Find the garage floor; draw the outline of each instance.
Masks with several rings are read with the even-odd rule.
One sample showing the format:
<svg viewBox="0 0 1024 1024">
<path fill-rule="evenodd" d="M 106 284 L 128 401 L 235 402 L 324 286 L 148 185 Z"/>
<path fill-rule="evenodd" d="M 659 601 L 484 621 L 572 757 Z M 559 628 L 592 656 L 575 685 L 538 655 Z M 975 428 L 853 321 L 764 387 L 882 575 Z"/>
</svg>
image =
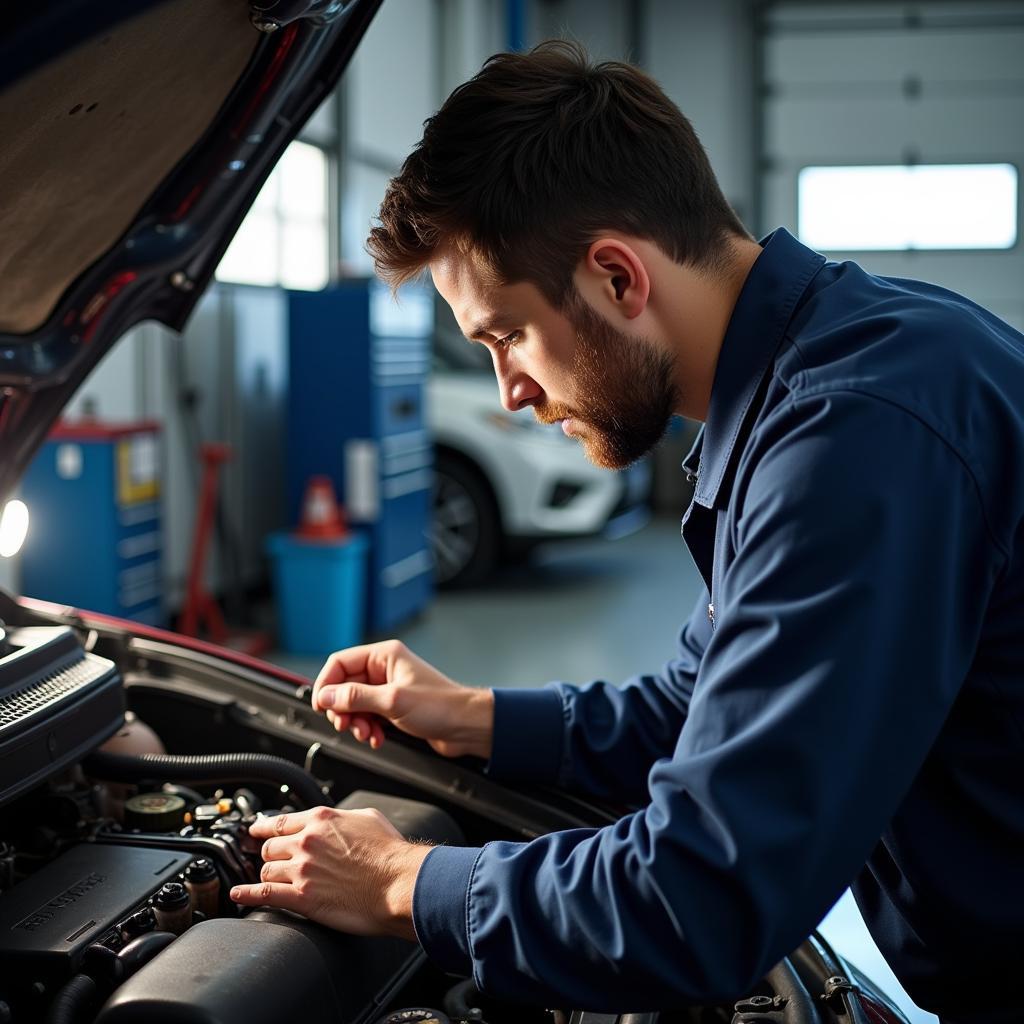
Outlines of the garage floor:
<svg viewBox="0 0 1024 1024">
<path fill-rule="evenodd" d="M 674 652 L 676 637 L 702 586 L 680 535 L 678 518 L 660 517 L 634 535 L 611 542 L 600 540 L 565 542 L 538 549 L 528 564 L 502 569 L 487 586 L 471 590 L 439 593 L 425 613 L 394 633 L 414 651 L 460 683 L 487 686 L 537 686 L 555 678 L 578 683 L 599 677 L 618 682 L 637 672 L 660 667 Z M 275 652 L 269 660 L 305 675 L 315 676 L 322 662 Z"/>
<path fill-rule="evenodd" d="M 600 678 L 618 682 L 639 671 L 658 669 L 674 652 L 676 635 L 702 588 L 696 570 L 680 538 L 678 517 L 657 517 L 639 533 L 613 542 L 587 541 L 557 544 L 538 551 L 529 565 L 505 569 L 487 587 L 471 591 L 440 594 L 422 617 L 395 633 L 416 652 L 456 680 L 473 685 L 536 686 L 553 679 L 577 682 Z M 868 936 L 851 897 L 847 893 L 826 919 L 821 929 L 834 946 L 896 998 L 913 1024 L 931 1024 L 936 1018 L 917 1009 L 904 994 Z M 305 675 L 316 675 L 320 663 L 281 654 L 270 659 Z"/>
</svg>

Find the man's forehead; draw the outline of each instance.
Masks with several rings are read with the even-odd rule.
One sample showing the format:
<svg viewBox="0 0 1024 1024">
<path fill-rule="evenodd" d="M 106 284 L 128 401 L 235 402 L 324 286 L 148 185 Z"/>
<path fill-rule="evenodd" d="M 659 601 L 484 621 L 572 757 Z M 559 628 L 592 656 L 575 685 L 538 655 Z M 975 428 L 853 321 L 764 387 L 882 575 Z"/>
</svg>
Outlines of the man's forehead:
<svg viewBox="0 0 1024 1024">
<path fill-rule="evenodd" d="M 452 309 L 460 325 L 468 335 L 473 329 L 473 325 L 497 318 L 502 306 L 501 286 L 493 280 L 493 276 L 484 272 L 475 260 L 466 255 L 448 252 L 435 258 L 429 265 L 431 276 L 438 291 Z"/>
<path fill-rule="evenodd" d="M 485 294 L 497 288 L 499 283 L 490 267 L 477 255 L 473 252 L 450 246 L 433 257 L 429 265 L 430 272 L 439 290 L 455 293 L 460 292 Z"/>
</svg>

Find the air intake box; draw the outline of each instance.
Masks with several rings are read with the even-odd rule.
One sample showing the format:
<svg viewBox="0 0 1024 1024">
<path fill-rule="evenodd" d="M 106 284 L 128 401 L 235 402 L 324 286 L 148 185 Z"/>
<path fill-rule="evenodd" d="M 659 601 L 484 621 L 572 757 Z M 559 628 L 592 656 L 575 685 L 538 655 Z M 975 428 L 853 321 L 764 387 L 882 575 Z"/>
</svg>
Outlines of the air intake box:
<svg viewBox="0 0 1024 1024">
<path fill-rule="evenodd" d="M 36 785 L 53 773 L 75 763 L 119 729 L 124 717 L 124 695 L 121 679 L 113 662 L 84 651 L 72 629 L 64 627 L 27 627 L 11 631 L 8 637 L 12 651 L 0 658 L 0 805 Z"/>
</svg>

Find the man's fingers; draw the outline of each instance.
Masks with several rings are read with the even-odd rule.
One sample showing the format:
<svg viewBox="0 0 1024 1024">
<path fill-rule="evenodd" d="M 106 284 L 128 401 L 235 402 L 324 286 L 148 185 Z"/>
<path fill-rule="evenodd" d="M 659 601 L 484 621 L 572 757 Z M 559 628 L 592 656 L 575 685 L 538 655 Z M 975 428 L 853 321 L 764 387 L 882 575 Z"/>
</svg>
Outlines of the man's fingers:
<svg viewBox="0 0 1024 1024">
<path fill-rule="evenodd" d="M 262 866 L 260 874 L 261 882 L 284 883 L 291 883 L 291 877 L 292 865 L 287 861 L 267 861 Z"/>
<path fill-rule="evenodd" d="M 262 906 L 266 905 L 301 912 L 301 899 L 294 886 L 285 883 L 265 881 L 256 884 L 233 887 L 230 892 L 230 898 L 237 903 L 247 906 Z"/>
<path fill-rule="evenodd" d="M 274 836 L 292 835 L 302 830 L 305 824 L 306 813 L 302 812 L 290 814 L 284 814 L 268 817 L 260 817 L 250 826 L 249 833 L 256 838 L 267 838 Z"/>
<path fill-rule="evenodd" d="M 389 716 L 393 709 L 393 688 L 389 686 L 348 682 L 335 685 L 324 686 L 318 695 L 319 706 L 324 709 L 330 708 L 337 713 L 367 712 Z"/>
<path fill-rule="evenodd" d="M 339 713 L 332 710 L 328 710 L 325 715 L 334 728 L 340 732 L 344 731 L 348 728 L 350 720 L 350 715 Z"/>
<path fill-rule="evenodd" d="M 371 730 L 370 743 L 371 748 L 377 749 L 384 743 L 384 733 L 383 728 L 379 720 L 372 720 L 370 723 Z"/>
<path fill-rule="evenodd" d="M 278 861 L 291 859 L 292 854 L 291 851 L 292 842 L 286 838 L 276 837 L 267 840 L 263 845 L 261 849 L 261 858 L 265 861 Z"/>
<path fill-rule="evenodd" d="M 361 742 L 368 742 L 375 749 L 383 743 L 384 733 L 382 720 L 376 716 L 363 716 L 352 716 L 350 730 L 355 738 Z"/>
<path fill-rule="evenodd" d="M 368 665 L 373 645 L 360 645 L 330 654 L 315 679 L 313 692 L 314 706 L 316 706 L 316 697 L 322 686 L 345 681 L 353 681 L 366 682 L 368 678 Z"/>
<path fill-rule="evenodd" d="M 320 695 L 323 688 L 343 683 L 357 683 L 372 687 L 388 682 L 396 658 L 408 652 L 400 641 L 392 640 L 351 647 L 329 655 L 314 682 L 312 697 L 312 707 L 322 710 L 331 705 L 322 702 Z"/>
<path fill-rule="evenodd" d="M 355 715 L 328 710 L 326 716 L 336 731 L 340 733 L 349 730 L 357 741 L 368 742 L 375 749 L 379 748 L 384 740 L 383 720 L 378 715 Z"/>
</svg>

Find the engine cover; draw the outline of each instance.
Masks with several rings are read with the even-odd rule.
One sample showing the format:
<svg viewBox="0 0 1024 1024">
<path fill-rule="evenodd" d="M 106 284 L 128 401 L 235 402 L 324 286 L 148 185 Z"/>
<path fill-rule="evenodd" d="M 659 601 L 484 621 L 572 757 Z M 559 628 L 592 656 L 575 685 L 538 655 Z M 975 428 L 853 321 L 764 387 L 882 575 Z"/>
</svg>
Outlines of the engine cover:
<svg viewBox="0 0 1024 1024">
<path fill-rule="evenodd" d="M 334 932 L 284 911 L 259 910 L 242 919 L 217 918 L 194 926 L 123 985 L 108 999 L 95 1024 L 259 1024 L 280 1024 L 284 1021 L 300 1021 L 304 1024 L 338 1024 L 365 1019 L 381 1007 L 423 956 L 416 946 L 398 939 L 357 937 Z"/>
<path fill-rule="evenodd" d="M 160 850 L 152 850 L 103 845 L 82 844 L 68 850 L 50 864 L 3 894 L 0 904 L 0 961 L 6 974 L 22 983 L 63 981 L 76 969 L 83 950 L 184 868 L 192 858 L 189 854 Z"/>
</svg>

